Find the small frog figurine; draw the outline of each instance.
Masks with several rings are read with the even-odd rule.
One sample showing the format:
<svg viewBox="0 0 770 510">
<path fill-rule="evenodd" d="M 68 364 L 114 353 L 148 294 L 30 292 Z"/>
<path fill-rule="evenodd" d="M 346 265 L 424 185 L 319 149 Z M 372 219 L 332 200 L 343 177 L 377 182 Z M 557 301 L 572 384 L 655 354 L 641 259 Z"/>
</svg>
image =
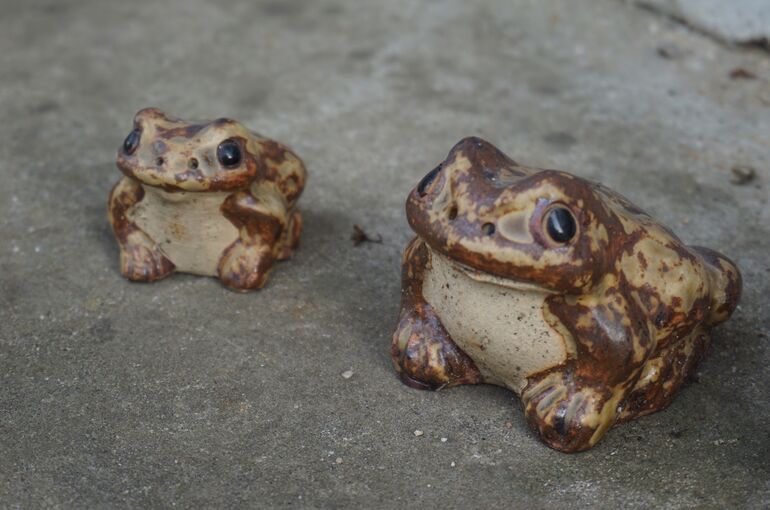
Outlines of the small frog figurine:
<svg viewBox="0 0 770 510">
<path fill-rule="evenodd" d="M 114 186 L 109 196 L 108 216 L 120 248 L 120 269 L 123 276 L 134 281 L 152 282 L 177 271 L 217 277 L 231 290 L 244 291 L 262 288 L 275 261 L 287 259 L 298 245 L 302 224 L 300 212 L 294 208 L 306 181 L 306 170 L 301 160 L 285 146 L 252 132 L 238 122 L 224 118 L 202 123 L 192 123 L 171 117 L 156 108 L 145 108 L 135 115 L 133 128 L 118 151 L 117 166 L 125 176 Z"/>
<path fill-rule="evenodd" d="M 432 390 L 464 384 L 490 383 L 508 388 L 520 396 L 528 424 L 548 446 L 567 453 L 592 448 L 611 426 L 665 408 L 705 355 L 711 327 L 728 319 L 737 305 L 741 292 L 741 277 L 736 265 L 721 254 L 706 248 L 684 245 L 674 233 L 618 194 L 600 185 L 561 171 L 521 167 L 489 143 L 477 138 L 467 138 L 456 144 L 444 162 L 427 174 L 410 194 L 406 204 L 407 219 L 416 234 L 403 255 L 401 314 L 392 340 L 391 355 L 402 381 L 413 387 Z"/>
</svg>

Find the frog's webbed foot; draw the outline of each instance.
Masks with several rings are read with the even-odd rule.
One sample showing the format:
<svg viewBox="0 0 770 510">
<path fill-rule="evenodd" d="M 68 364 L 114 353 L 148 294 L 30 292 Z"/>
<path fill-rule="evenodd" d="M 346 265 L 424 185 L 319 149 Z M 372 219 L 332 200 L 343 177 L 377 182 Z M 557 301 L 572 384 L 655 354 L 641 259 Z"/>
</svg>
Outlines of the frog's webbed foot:
<svg viewBox="0 0 770 510">
<path fill-rule="evenodd" d="M 134 281 L 150 282 L 158 280 L 172 273 L 175 268 L 174 264 L 166 257 L 154 241 L 129 218 L 129 211 L 144 197 L 144 190 L 138 182 L 128 177 L 123 177 L 113 188 L 110 194 L 108 206 L 108 218 L 113 229 L 120 248 L 120 270 L 122 275 L 128 279 Z"/>
<path fill-rule="evenodd" d="M 402 381 L 410 387 L 434 390 L 442 388 L 466 384 L 476 384 L 482 382 L 479 371 L 471 359 L 453 342 L 428 303 L 423 303 L 412 309 L 403 311 L 394 335 L 391 348 L 391 354 Z"/>
<path fill-rule="evenodd" d="M 279 250 L 277 258 L 279 261 L 288 259 L 292 254 L 294 250 L 298 247 L 302 226 L 302 217 L 300 211 L 294 211 L 289 218 L 288 225 L 283 231 L 279 245 Z"/>
<path fill-rule="evenodd" d="M 149 236 L 137 228 L 127 235 L 125 241 L 120 243 L 120 269 L 123 276 L 132 281 L 151 282 L 164 278 L 173 272 L 175 268 L 174 264 L 168 259 Z"/>
<path fill-rule="evenodd" d="M 268 247 L 261 243 L 240 239 L 227 248 L 220 259 L 218 267 L 218 275 L 223 284 L 237 291 L 245 291 L 262 288 L 266 281 L 273 263 L 273 258 Z"/>
<path fill-rule="evenodd" d="M 407 248 L 404 254 L 402 308 L 400 318 L 392 339 L 391 355 L 396 369 L 404 383 L 414 388 L 432 390 L 465 384 L 476 384 L 482 382 L 480 373 L 473 361 L 455 344 L 430 305 L 422 297 L 422 280 L 427 254 L 427 250 L 422 242 L 416 238 Z"/>
<path fill-rule="evenodd" d="M 560 370 L 552 370 L 529 379 L 522 396 L 526 419 L 530 426 L 549 447 L 567 453 L 578 452 L 591 448 L 615 422 L 617 414 L 617 406 L 618 398 L 609 390 L 598 386 L 580 384 L 573 378 L 569 369 L 565 368 Z"/>
</svg>

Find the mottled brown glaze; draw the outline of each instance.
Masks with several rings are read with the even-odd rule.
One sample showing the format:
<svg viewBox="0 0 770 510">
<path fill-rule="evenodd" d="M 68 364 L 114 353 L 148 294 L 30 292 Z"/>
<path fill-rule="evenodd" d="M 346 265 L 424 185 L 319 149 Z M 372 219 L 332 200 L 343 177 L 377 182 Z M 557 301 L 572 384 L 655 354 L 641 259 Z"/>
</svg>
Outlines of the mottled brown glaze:
<svg viewBox="0 0 770 510">
<path fill-rule="evenodd" d="M 192 123 L 171 117 L 156 108 L 146 108 L 135 114 L 133 130 L 137 133 L 138 144 L 129 151 L 125 145 L 118 151 L 117 166 L 124 175 L 109 194 L 108 216 L 120 248 L 120 271 L 129 280 L 151 282 L 177 271 L 216 276 L 231 289 L 242 291 L 263 287 L 274 261 L 287 259 L 299 243 L 302 219 L 295 205 L 305 185 L 306 171 L 301 160 L 284 145 L 254 133 L 238 122 L 230 119 L 219 119 L 209 122 Z M 222 142 L 235 143 L 241 156 L 237 164 L 226 166 L 218 159 L 217 150 Z"/>
<path fill-rule="evenodd" d="M 391 349 L 391 355 L 400 369 L 399 374 L 405 384 L 420 389 L 436 389 L 465 384 L 481 383 L 481 375 L 472 360 L 460 349 L 453 342 L 429 303 L 426 302 L 422 292 L 422 283 L 429 256 L 427 246 L 415 237 L 403 254 L 402 277 L 402 312 Z"/>
<path fill-rule="evenodd" d="M 477 138 L 466 138 L 456 145 L 442 164 L 427 175 L 410 194 L 406 204 L 407 220 L 418 235 L 405 250 L 403 271 L 402 310 L 390 350 L 400 378 L 412 386 L 428 389 L 461 384 L 488 383 L 506 386 L 521 396 L 528 424 L 548 446 L 566 453 L 590 449 L 612 425 L 665 408 L 685 381 L 692 376 L 708 345 L 710 327 L 727 320 L 737 305 L 742 290 L 739 269 L 726 257 L 709 249 L 684 245 L 673 232 L 618 194 L 600 185 L 561 171 L 536 169 L 519 165 L 489 143 Z M 548 223 L 556 208 L 571 218 L 574 235 L 557 241 Z"/>
</svg>

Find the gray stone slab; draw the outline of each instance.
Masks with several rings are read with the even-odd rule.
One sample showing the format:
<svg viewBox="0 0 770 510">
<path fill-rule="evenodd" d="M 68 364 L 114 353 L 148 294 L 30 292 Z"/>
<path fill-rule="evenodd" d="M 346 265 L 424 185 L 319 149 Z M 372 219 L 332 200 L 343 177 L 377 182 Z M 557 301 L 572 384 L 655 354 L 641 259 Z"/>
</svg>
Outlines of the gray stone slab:
<svg viewBox="0 0 770 510">
<path fill-rule="evenodd" d="M 769 443 L 770 319 L 769 93 L 770 63 L 762 52 L 732 50 L 632 5 L 610 0 L 532 2 L 527 0 L 367 1 L 11 1 L 3 1 L 0 21 L 0 349 L 0 508 L 206 507 L 631 508 L 766 508 L 770 502 Z M 715 331 L 711 355 L 702 366 L 699 383 L 688 386 L 668 410 L 614 429 L 593 451 L 569 456 L 544 448 L 527 428 L 514 394 L 485 385 L 430 393 L 408 389 L 395 378 L 388 355 L 389 338 L 398 313 L 400 253 L 412 235 L 402 212 L 406 193 L 463 135 L 482 135 L 525 164 L 566 169 L 614 187 L 673 227 L 686 242 L 723 250 L 740 265 L 746 282 L 743 302 L 732 320 Z M 264 291 L 243 295 L 227 292 L 214 279 L 177 275 L 152 285 L 130 284 L 117 273 L 117 251 L 105 218 L 106 193 L 119 176 L 113 159 L 137 109 L 150 104 L 192 119 L 230 115 L 292 146 L 306 160 L 311 177 L 301 202 L 307 225 L 297 256 L 277 268 Z M 383 238 L 383 243 L 353 246 L 349 239 L 354 223 Z M 756 179 L 745 185 L 730 184 L 734 164 L 756 168 Z M 740 65 L 760 78 L 733 81 L 728 72 Z M 662 58 L 660 44 L 678 47 L 676 58 Z"/>
<path fill-rule="evenodd" d="M 727 42 L 740 43 L 760 42 L 770 40 L 770 2 L 765 0 L 640 0 L 641 3 L 681 19 L 690 25 L 713 35 Z"/>
</svg>

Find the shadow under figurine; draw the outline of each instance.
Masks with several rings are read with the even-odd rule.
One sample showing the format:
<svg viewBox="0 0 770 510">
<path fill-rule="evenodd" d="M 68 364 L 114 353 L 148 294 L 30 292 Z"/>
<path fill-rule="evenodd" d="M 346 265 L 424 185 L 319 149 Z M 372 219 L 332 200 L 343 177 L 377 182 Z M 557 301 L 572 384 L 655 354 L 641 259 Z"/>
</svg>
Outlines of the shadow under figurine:
<svg viewBox="0 0 770 510">
<path fill-rule="evenodd" d="M 306 181 L 306 170 L 301 160 L 285 146 L 254 133 L 235 120 L 221 119 L 206 123 L 190 123 L 170 117 L 154 107 L 136 113 L 133 129 L 118 152 L 117 166 L 125 175 L 113 188 L 109 197 L 108 216 L 120 247 L 120 271 L 129 280 L 151 282 L 177 271 L 217 277 L 229 288 L 240 291 L 262 288 L 274 261 L 287 259 L 298 244 L 301 230 L 301 214 L 294 208 Z"/>
<path fill-rule="evenodd" d="M 737 267 L 723 255 L 706 248 L 684 245 L 671 231 L 612 190 L 567 173 L 520 166 L 490 144 L 476 137 L 459 141 L 442 164 L 427 174 L 410 194 L 406 204 L 407 219 L 417 234 L 403 255 L 401 315 L 390 346 L 394 364 L 404 382 L 413 387 L 432 390 L 464 384 L 491 383 L 509 388 L 521 397 L 527 422 L 548 446 L 566 453 L 591 448 L 611 426 L 664 408 L 696 368 L 707 349 L 710 328 L 730 317 L 741 294 L 741 278 Z"/>
</svg>

